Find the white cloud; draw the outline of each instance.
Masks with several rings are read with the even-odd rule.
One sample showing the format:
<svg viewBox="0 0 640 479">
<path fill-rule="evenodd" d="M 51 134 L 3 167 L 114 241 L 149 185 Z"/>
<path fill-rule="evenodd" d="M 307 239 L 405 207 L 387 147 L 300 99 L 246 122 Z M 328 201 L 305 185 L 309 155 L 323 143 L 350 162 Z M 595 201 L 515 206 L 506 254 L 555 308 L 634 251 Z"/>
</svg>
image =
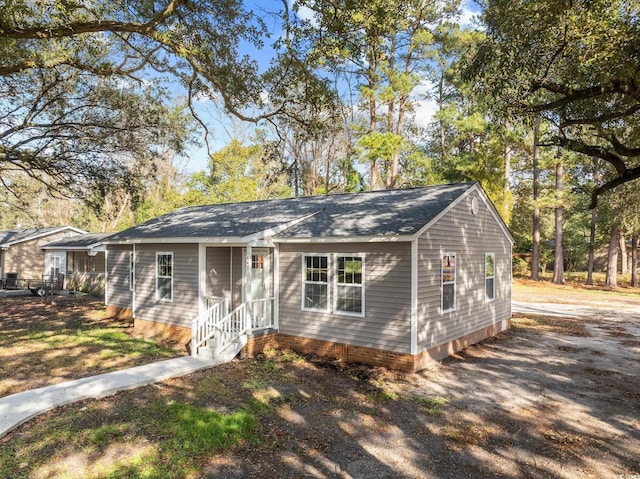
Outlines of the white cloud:
<svg viewBox="0 0 640 479">
<path fill-rule="evenodd" d="M 428 91 L 432 89 L 434 85 L 432 82 L 423 81 L 415 90 L 416 97 L 420 99 L 415 101 L 415 120 L 417 125 L 421 127 L 427 127 L 437 110 L 437 104 L 435 100 L 426 98 Z"/>
<path fill-rule="evenodd" d="M 463 2 L 462 8 L 460 14 L 458 18 L 459 23 L 462 28 L 477 28 L 479 23 L 478 18 L 481 13 L 479 6 L 472 0 L 467 0 Z"/>
</svg>

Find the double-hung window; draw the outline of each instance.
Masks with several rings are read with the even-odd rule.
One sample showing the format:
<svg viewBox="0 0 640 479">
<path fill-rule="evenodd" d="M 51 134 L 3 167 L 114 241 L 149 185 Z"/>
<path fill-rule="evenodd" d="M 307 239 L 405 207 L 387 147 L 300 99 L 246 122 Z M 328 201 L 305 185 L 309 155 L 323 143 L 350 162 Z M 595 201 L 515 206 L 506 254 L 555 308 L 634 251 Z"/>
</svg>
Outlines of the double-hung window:
<svg viewBox="0 0 640 479">
<path fill-rule="evenodd" d="M 328 311 L 329 279 L 328 255 L 303 255 L 303 301 L 302 308 L 306 310 L 315 310 Z"/>
<path fill-rule="evenodd" d="M 158 252 L 156 255 L 156 300 L 172 302 L 173 290 L 173 253 Z"/>
<path fill-rule="evenodd" d="M 362 315 L 364 310 L 363 306 L 364 302 L 363 273 L 363 257 L 359 256 L 336 256 L 335 295 L 335 311 L 338 312 L 358 315 Z"/>
<path fill-rule="evenodd" d="M 441 296 L 442 312 L 454 311 L 456 307 L 456 253 L 445 253 L 442 258 L 442 276 Z"/>
<path fill-rule="evenodd" d="M 485 283 L 486 301 L 493 301 L 495 298 L 495 253 L 485 253 Z"/>
</svg>

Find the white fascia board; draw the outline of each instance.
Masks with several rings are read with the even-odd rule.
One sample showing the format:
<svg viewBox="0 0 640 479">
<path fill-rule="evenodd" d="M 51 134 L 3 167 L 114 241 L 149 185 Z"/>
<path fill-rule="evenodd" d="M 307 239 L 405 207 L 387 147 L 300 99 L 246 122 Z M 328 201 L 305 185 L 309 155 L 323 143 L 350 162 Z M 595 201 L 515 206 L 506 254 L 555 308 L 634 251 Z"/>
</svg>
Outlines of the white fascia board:
<svg viewBox="0 0 640 479">
<path fill-rule="evenodd" d="M 80 247 L 73 246 L 69 247 L 61 246 L 54 246 L 44 245 L 40 248 L 46 250 L 71 251 L 82 251 L 80 252 L 89 251 L 93 251 L 97 252 L 101 251 L 105 251 L 105 245 L 101 243 L 96 243 L 96 244 Z"/>
<path fill-rule="evenodd" d="M 474 191 L 480 191 L 478 187 L 478 183 L 476 183 L 473 185 L 452 202 L 430 221 L 416 232 L 412 237 L 412 239 L 417 239 L 434 224 L 437 222 L 452 209 L 464 199 L 468 196 Z"/>
<path fill-rule="evenodd" d="M 434 224 L 473 192 L 477 192 L 481 199 L 500 228 L 512 245 L 516 243 L 509 230 L 490 200 L 478 182 L 477 182 L 457 198 L 455 200 L 415 234 L 413 238 L 417 239 Z"/>
<path fill-rule="evenodd" d="M 377 236 L 355 236 L 313 237 L 299 238 L 301 237 L 273 238 L 273 243 L 299 243 L 314 244 L 337 243 L 390 243 L 411 241 L 415 238 L 411 235 L 381 235 Z"/>
<path fill-rule="evenodd" d="M 505 235 L 510 242 L 512 246 L 515 244 L 515 240 L 512 235 L 505 223 L 493 204 L 488 197 L 481 188 L 479 190 L 481 199 L 487 208 L 494 219 L 498 224 Z"/>
<path fill-rule="evenodd" d="M 204 244 L 219 245 L 221 244 L 233 246 L 246 244 L 241 237 L 165 237 L 161 238 L 139 238 L 126 240 L 104 241 L 103 244 L 108 245 L 120 245 L 143 244 Z"/>
<path fill-rule="evenodd" d="M 4 244 L 3 247 L 7 247 L 24 242 L 59 233 L 64 231 L 69 230 L 73 231 L 79 234 L 86 234 L 87 232 L 71 226 L 64 226 L 45 232 L 28 236 L 15 241 L 12 241 Z"/>
</svg>

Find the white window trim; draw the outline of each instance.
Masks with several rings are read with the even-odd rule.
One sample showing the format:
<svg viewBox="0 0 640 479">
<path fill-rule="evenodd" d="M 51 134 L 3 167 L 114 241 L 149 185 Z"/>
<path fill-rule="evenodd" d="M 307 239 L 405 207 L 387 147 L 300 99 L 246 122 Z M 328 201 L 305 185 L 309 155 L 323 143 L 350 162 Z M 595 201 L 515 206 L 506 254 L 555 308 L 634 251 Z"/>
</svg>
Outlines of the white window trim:
<svg viewBox="0 0 640 479">
<path fill-rule="evenodd" d="M 330 312 L 331 298 L 331 287 L 330 287 L 332 280 L 331 273 L 330 254 L 303 253 L 301 259 L 302 268 L 301 269 L 302 282 L 301 299 L 301 308 L 303 311 Z M 305 298 L 306 284 L 325 284 L 327 287 L 327 306 L 325 309 L 317 308 L 310 308 L 305 306 Z M 327 282 L 307 281 L 306 278 L 306 257 L 323 257 L 327 258 Z"/>
<path fill-rule="evenodd" d="M 129 291 L 134 291 L 135 279 L 135 253 L 132 251 L 130 251 L 129 258 Z M 157 257 L 156 259 L 156 269 L 157 267 Z M 156 275 L 157 273 L 157 268 L 156 270 Z"/>
<path fill-rule="evenodd" d="M 356 317 L 365 317 L 365 254 L 363 253 L 334 253 L 333 258 L 333 314 Z M 337 271 L 338 265 L 338 257 L 348 257 L 361 258 L 362 262 L 362 282 L 360 285 L 348 283 L 338 283 L 338 275 Z M 338 286 L 342 286 L 361 287 L 361 313 L 338 310 L 338 297 L 337 290 Z"/>
<path fill-rule="evenodd" d="M 485 272 L 484 276 L 485 294 L 485 302 L 491 302 L 495 300 L 496 284 L 496 277 L 495 272 L 496 268 L 495 257 L 495 253 L 485 253 Z M 487 276 L 487 258 L 492 256 L 493 260 L 493 276 Z M 492 298 L 489 298 L 487 294 L 487 279 L 493 279 L 493 284 Z"/>
<path fill-rule="evenodd" d="M 174 270 L 175 266 L 174 261 L 174 256 L 173 252 L 156 252 L 155 271 L 156 280 L 155 283 L 155 296 L 157 301 L 166 302 L 173 302 L 174 292 L 173 288 L 174 286 Z M 171 278 L 171 299 L 160 299 L 158 295 L 158 280 L 161 276 L 160 277 L 158 273 L 158 260 L 160 255 L 167 255 L 171 257 L 171 276 L 162 276 L 164 278 Z"/>
<path fill-rule="evenodd" d="M 456 311 L 457 303 L 457 273 L 458 265 L 457 256 L 455 252 L 443 252 L 440 259 L 441 261 L 441 311 L 443 314 L 446 313 Z M 451 256 L 455 259 L 454 280 L 449 282 L 444 281 L 444 256 Z M 444 284 L 453 284 L 454 288 L 454 296 L 453 307 L 449 309 L 444 309 Z"/>
</svg>

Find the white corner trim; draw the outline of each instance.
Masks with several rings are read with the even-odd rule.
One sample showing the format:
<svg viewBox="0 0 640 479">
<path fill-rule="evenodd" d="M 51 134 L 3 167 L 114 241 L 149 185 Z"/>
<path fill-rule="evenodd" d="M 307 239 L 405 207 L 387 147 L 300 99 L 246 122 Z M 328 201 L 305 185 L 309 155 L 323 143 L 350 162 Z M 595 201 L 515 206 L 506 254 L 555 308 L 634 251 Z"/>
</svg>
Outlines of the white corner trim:
<svg viewBox="0 0 640 479">
<path fill-rule="evenodd" d="M 418 351 L 418 271 L 418 240 L 416 237 L 411 244 L 411 285 L 410 308 L 410 323 L 411 343 L 410 350 L 412 355 L 417 355 Z"/>
</svg>

